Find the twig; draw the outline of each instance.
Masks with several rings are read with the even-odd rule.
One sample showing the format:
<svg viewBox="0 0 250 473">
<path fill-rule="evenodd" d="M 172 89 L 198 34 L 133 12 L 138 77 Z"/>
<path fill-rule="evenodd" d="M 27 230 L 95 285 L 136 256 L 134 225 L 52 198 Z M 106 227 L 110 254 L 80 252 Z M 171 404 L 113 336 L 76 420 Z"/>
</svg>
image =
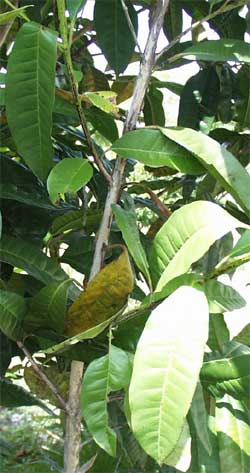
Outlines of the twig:
<svg viewBox="0 0 250 473">
<path fill-rule="evenodd" d="M 132 101 L 124 126 L 123 134 L 134 129 L 143 104 L 144 98 L 155 62 L 155 54 L 158 38 L 169 2 L 169 0 L 159 0 L 154 7 L 155 12 L 143 55 L 140 66 L 140 71 L 135 84 Z M 90 277 L 91 280 L 100 270 L 106 245 L 107 245 L 111 227 L 112 219 L 112 205 L 117 202 L 122 184 L 126 161 L 118 157 L 116 161 L 112 178 L 112 183 L 106 201 L 102 220 L 98 234 Z"/>
<path fill-rule="evenodd" d="M 27 349 L 21 341 L 16 342 L 18 346 L 23 352 L 30 362 L 34 370 L 39 376 L 46 384 L 60 403 L 62 407 L 62 409 L 66 412 L 68 412 L 68 407 L 66 402 L 59 392 L 57 388 L 50 380 L 44 372 L 36 363 Z"/>
<path fill-rule="evenodd" d="M 142 55 L 142 51 L 138 42 L 137 36 L 132 22 L 129 14 L 128 9 L 124 1 L 125 0 L 120 0 L 121 2 L 122 7 L 124 11 L 124 13 L 126 17 L 129 28 L 134 39 L 136 45 L 140 54 L 141 55 Z"/>
<path fill-rule="evenodd" d="M 60 29 L 60 33 L 63 40 L 64 54 L 64 58 L 65 62 L 68 72 L 70 83 L 75 104 L 83 131 L 86 137 L 88 145 L 92 153 L 95 162 L 97 166 L 104 176 L 109 184 L 111 181 L 111 176 L 107 171 L 103 163 L 99 157 L 87 126 L 86 120 L 84 112 L 82 108 L 81 101 L 80 97 L 78 93 L 78 85 L 75 79 L 71 56 L 70 51 L 70 45 L 68 37 L 66 17 L 65 16 L 65 0 L 57 0 L 58 13 L 59 19 Z"/>
<path fill-rule="evenodd" d="M 12 19 L 12 20 L 5 25 L 1 26 L 0 29 L 0 49 L 4 43 L 11 28 L 15 20 L 15 18 Z M 14 4 L 12 5 L 16 8 L 18 4 L 18 0 L 15 0 Z"/>
<path fill-rule="evenodd" d="M 243 0 L 236 4 L 232 4 L 228 5 L 228 0 L 226 0 L 226 2 L 217 10 L 212 13 L 211 13 L 202 19 L 194 23 L 188 28 L 177 36 L 164 48 L 156 55 L 156 62 L 160 59 L 162 55 L 166 53 L 174 46 L 188 33 L 194 29 L 198 26 L 203 24 L 203 23 L 212 19 L 221 14 L 239 7 L 245 5 L 245 0 Z"/>
</svg>

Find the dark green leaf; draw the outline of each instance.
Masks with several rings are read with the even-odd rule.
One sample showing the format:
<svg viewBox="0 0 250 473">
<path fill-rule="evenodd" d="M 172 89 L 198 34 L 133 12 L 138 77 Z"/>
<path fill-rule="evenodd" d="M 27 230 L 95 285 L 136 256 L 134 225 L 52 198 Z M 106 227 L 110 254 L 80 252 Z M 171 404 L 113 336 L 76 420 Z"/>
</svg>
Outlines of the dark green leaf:
<svg viewBox="0 0 250 473">
<path fill-rule="evenodd" d="M 53 152 L 51 139 L 52 113 L 54 98 L 54 83 L 56 59 L 57 37 L 55 33 L 33 22 L 27 22 L 21 28 L 17 34 L 15 43 L 8 62 L 6 85 L 6 106 L 8 123 L 19 153 L 35 174 L 40 178 L 45 180 L 52 166 L 52 158 Z"/>
<path fill-rule="evenodd" d="M 69 12 L 71 21 L 72 20 L 74 20 L 80 10 L 84 8 L 86 1 L 87 0 L 66 0 L 67 9 Z"/>
<path fill-rule="evenodd" d="M 154 125 L 165 126 L 165 115 L 163 106 L 162 101 L 163 103 L 163 95 L 157 88 L 151 87 L 145 95 L 143 112 L 144 116 L 145 126 Z"/>
<path fill-rule="evenodd" d="M 180 5 L 174 0 L 170 0 L 170 1 L 167 12 L 164 19 L 163 28 L 164 33 L 168 40 L 170 42 L 179 35 L 182 31 L 182 10 Z"/>
<path fill-rule="evenodd" d="M 221 350 L 223 344 L 229 341 L 230 337 L 230 334 L 225 321 L 224 319 L 224 315 L 221 313 L 216 314 L 218 313 L 211 314 L 210 312 L 209 325 L 209 336 L 207 344 L 211 350 Z"/>
<path fill-rule="evenodd" d="M 12 408 L 22 406 L 38 405 L 40 407 L 50 414 L 51 414 L 51 410 L 47 408 L 45 404 L 43 403 L 29 392 L 24 389 L 20 386 L 13 383 L 4 378 L 0 378 L 0 401 L 1 405 L 5 407 Z"/>
<path fill-rule="evenodd" d="M 124 71 L 130 60 L 134 51 L 135 43 L 120 1 L 114 0 L 96 0 L 94 12 L 94 21 L 99 45 L 103 52 L 109 64 L 115 71 L 118 74 Z M 137 20 L 137 14 L 132 4 L 130 2 L 127 6 L 132 23 L 136 32 L 138 27 Z"/>
<path fill-rule="evenodd" d="M 0 290 L 0 310 L 1 308 L 0 317 L 0 328 L 4 334 L 8 337 L 13 340 L 19 340 L 23 337 L 22 324 L 25 313 L 27 309 L 25 299 L 17 294 L 4 290 Z"/>
<path fill-rule="evenodd" d="M 206 282 L 204 286 L 205 292 L 209 302 L 209 309 L 211 313 L 217 313 L 227 311 L 231 311 L 242 308 L 246 305 L 246 302 L 242 296 L 232 287 L 215 280 L 211 280 Z"/>
</svg>

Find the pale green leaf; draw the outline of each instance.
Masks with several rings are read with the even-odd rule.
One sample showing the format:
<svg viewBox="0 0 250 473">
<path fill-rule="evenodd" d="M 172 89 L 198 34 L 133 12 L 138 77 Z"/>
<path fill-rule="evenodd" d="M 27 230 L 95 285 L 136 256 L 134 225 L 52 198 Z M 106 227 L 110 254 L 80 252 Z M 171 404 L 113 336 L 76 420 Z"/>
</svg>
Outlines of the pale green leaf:
<svg viewBox="0 0 250 473">
<path fill-rule="evenodd" d="M 145 276 L 150 285 L 151 281 L 149 270 L 149 267 L 146 254 L 141 242 L 139 233 L 133 199 L 128 195 L 124 198 L 124 208 L 117 204 L 113 205 L 112 208 L 115 216 L 116 222 L 122 233 L 125 242 L 136 264 Z"/>
<path fill-rule="evenodd" d="M 217 403 L 216 410 L 216 426 L 219 445 L 219 450 L 221 473 L 249 473 L 250 469 L 250 427 L 248 419 L 248 415 L 244 410 L 240 402 L 227 395 L 225 395 L 221 402 Z"/>
<path fill-rule="evenodd" d="M 119 111 L 115 102 L 116 96 L 117 94 L 111 91 L 99 91 L 97 92 L 86 92 L 82 95 L 86 96 L 93 105 L 103 111 L 107 113 L 111 113 L 115 114 Z"/>
<path fill-rule="evenodd" d="M 18 151 L 32 171 L 41 179 L 45 180 L 52 166 L 53 151 L 51 138 L 52 120 L 52 114 L 54 99 L 57 40 L 56 33 L 34 22 L 26 22 L 18 32 L 8 63 L 6 85 L 6 107 L 8 124 L 17 147 Z"/>
<path fill-rule="evenodd" d="M 196 60 L 218 62 L 228 62 L 226 61 L 240 62 L 250 64 L 250 52 L 249 43 L 240 40 L 227 38 L 222 39 L 205 41 L 197 43 L 184 51 L 183 53 L 178 54 L 178 56 L 187 58 L 185 59 Z"/>
<path fill-rule="evenodd" d="M 250 212 L 250 201 L 249 197 L 250 177 L 248 173 L 238 160 L 224 147 L 208 136 L 195 130 L 188 128 L 161 128 L 162 133 L 170 140 L 171 140 L 182 147 L 187 151 L 193 154 L 197 159 L 217 181 L 221 184 L 223 188 L 229 192 L 235 199 L 246 211 Z"/>
<path fill-rule="evenodd" d="M 59 198 L 59 194 L 64 194 L 67 192 L 71 193 L 75 193 L 88 182 L 91 178 L 93 174 L 93 169 L 87 160 L 78 158 L 67 158 L 60 161 L 51 171 L 48 177 L 47 184 L 48 191 L 52 202 L 56 202 Z"/>
<path fill-rule="evenodd" d="M 164 461 L 167 465 L 175 467 L 178 471 L 185 472 L 187 471 L 190 465 L 191 461 L 191 438 L 188 424 L 186 420 L 185 420 L 183 428 L 180 436 L 176 445 L 174 449 L 168 457 Z"/>
<path fill-rule="evenodd" d="M 109 353 L 105 356 L 95 360 L 89 365 L 84 375 L 81 397 L 82 414 L 87 424 L 88 430 L 92 435 L 97 444 L 112 456 L 116 456 L 116 432 L 108 426 L 108 414 L 107 410 L 108 396 L 110 392 L 119 390 L 127 387 L 129 383 L 131 375 L 131 364 L 128 356 L 123 350 L 111 345 Z"/>
<path fill-rule="evenodd" d="M 152 278 L 155 285 L 157 284 L 156 291 L 160 291 L 170 280 L 186 272 L 194 262 L 201 258 L 207 251 L 212 244 L 227 233 L 238 227 L 246 227 L 246 225 L 237 220 L 229 214 L 218 205 L 207 201 L 197 201 L 184 206 L 173 213 L 166 223 L 162 227 L 154 239 L 149 261 Z"/>
<path fill-rule="evenodd" d="M 189 409 L 195 390 L 203 358 L 204 347 L 208 336 L 208 308 L 206 299 L 203 293 L 193 288 L 184 286 L 178 289 L 154 310 L 149 318 L 139 341 L 135 355 L 133 372 L 130 385 L 129 396 L 131 415 L 132 429 L 137 439 L 145 451 L 160 464 L 164 462 L 176 446 L 182 431 L 185 419 Z"/>
<path fill-rule="evenodd" d="M 0 328 L 5 335 L 9 338 L 13 340 L 19 340 L 23 337 L 22 323 L 25 313 L 27 309 L 26 303 L 24 298 L 15 293 L 9 292 L 4 290 L 0 290 Z"/>
<path fill-rule="evenodd" d="M 0 25 L 3 25 L 9 23 L 15 19 L 16 18 L 22 16 L 23 12 L 24 14 L 27 7 L 28 8 L 31 6 L 27 5 L 26 6 L 19 8 L 15 8 L 14 10 L 5 12 L 0 14 Z"/>
<path fill-rule="evenodd" d="M 171 140 L 164 139 L 159 129 L 144 128 L 129 132 L 116 141 L 112 146 L 112 150 L 124 158 L 135 159 L 149 166 L 154 167 L 168 166 L 181 172 L 187 174 L 201 174 L 205 172 L 204 168 L 191 153 Z"/>
</svg>

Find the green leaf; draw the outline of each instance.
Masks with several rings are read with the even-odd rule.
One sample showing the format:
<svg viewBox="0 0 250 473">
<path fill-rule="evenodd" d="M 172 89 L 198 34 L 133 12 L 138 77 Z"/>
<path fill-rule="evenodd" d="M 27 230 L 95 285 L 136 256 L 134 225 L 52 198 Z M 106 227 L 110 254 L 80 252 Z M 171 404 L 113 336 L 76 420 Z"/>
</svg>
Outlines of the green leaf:
<svg viewBox="0 0 250 473">
<path fill-rule="evenodd" d="M 232 340 L 242 344 L 249 345 L 250 345 L 250 323 L 248 323 Z"/>
<path fill-rule="evenodd" d="M 73 158 L 66 158 L 59 162 L 51 171 L 48 178 L 47 182 L 47 186 L 50 197 L 53 203 L 57 201 L 59 197 L 59 194 L 65 194 L 66 192 L 75 193 L 88 182 L 91 178 L 93 174 L 93 169 L 87 160 L 83 159 Z"/>
<path fill-rule="evenodd" d="M 189 287 L 181 287 L 155 309 L 150 316 L 139 341 L 135 355 L 133 372 L 130 386 L 129 397 L 131 413 L 132 429 L 137 439 L 145 451 L 160 464 L 164 462 L 176 446 L 184 425 L 184 421 L 189 409 L 195 390 L 203 358 L 204 347 L 208 334 L 208 308 L 205 296 L 201 292 Z"/>
<path fill-rule="evenodd" d="M 2 232 L 2 215 L 0 210 L 0 238 L 1 240 Z"/>
<path fill-rule="evenodd" d="M 13 20 L 18 17 L 21 17 L 23 13 L 25 13 L 26 8 L 27 8 L 31 7 L 27 5 L 26 6 L 19 8 L 15 8 L 14 10 L 5 12 L 0 14 L 0 25 L 4 25 L 11 22 Z"/>
<path fill-rule="evenodd" d="M 27 22 L 22 26 L 17 35 L 15 43 L 8 62 L 6 85 L 6 107 L 8 123 L 18 151 L 27 164 L 38 177 L 45 180 L 52 166 L 52 158 L 53 152 L 51 139 L 52 117 L 52 112 L 54 100 L 54 87 L 57 43 L 57 37 L 55 33 L 33 22 Z"/>
<path fill-rule="evenodd" d="M 250 121 L 250 70 L 249 66 L 245 66 L 241 68 L 238 74 L 238 77 L 241 95 L 242 95 L 241 100 L 236 103 L 237 114 L 239 122 L 242 128 L 247 128 Z"/>
<path fill-rule="evenodd" d="M 172 141 L 163 139 L 159 130 L 155 129 L 148 129 L 140 129 L 127 133 L 112 145 L 112 150 L 124 158 L 132 158 L 152 167 L 168 166 L 186 174 L 200 174 L 204 172 L 204 167 L 194 158 L 190 152 L 183 149 Z"/>
<path fill-rule="evenodd" d="M 248 473 L 250 469 L 250 427 L 247 414 L 244 410 L 240 402 L 226 395 L 221 402 L 217 403 L 216 410 L 216 426 L 219 445 L 219 449 L 221 472 L 236 473 Z"/>
<path fill-rule="evenodd" d="M 27 309 L 26 304 L 24 298 L 14 293 L 3 290 L 0 290 L 0 310 L 1 308 L 0 317 L 0 328 L 4 334 L 8 337 L 13 340 L 17 340 L 22 338 L 23 334 L 22 327 L 22 323 L 25 313 Z"/>
<path fill-rule="evenodd" d="M 226 393 L 231 395 L 237 399 L 247 398 L 249 395 L 249 388 L 250 376 L 249 372 L 250 354 L 250 348 L 247 347 L 236 342 L 229 342 L 223 346 L 223 352 L 212 352 L 209 359 L 203 363 L 200 375 L 203 386 L 211 392 L 215 397 L 222 397 Z"/>
<path fill-rule="evenodd" d="M 124 201 L 124 208 L 115 203 L 112 207 L 113 212 L 115 216 L 116 222 L 122 232 L 123 238 L 136 264 L 141 271 L 145 276 L 150 285 L 151 281 L 149 270 L 149 267 L 146 254 L 141 242 L 140 239 L 139 231 L 137 226 L 137 222 L 134 203 L 133 198 L 126 194 Z"/>
<path fill-rule="evenodd" d="M 246 302 L 242 296 L 232 287 L 215 280 L 209 280 L 204 284 L 205 293 L 208 299 L 209 303 L 209 309 L 211 313 L 217 313 L 227 311 L 231 311 L 242 308 L 246 305 Z"/>
<path fill-rule="evenodd" d="M 82 9 L 83 9 L 87 0 L 66 0 L 67 10 L 69 11 L 70 19 L 73 20 L 74 20 L 81 8 Z"/>
<path fill-rule="evenodd" d="M 91 107 L 85 111 L 85 115 L 87 119 L 91 124 L 95 130 L 96 130 L 107 139 L 112 143 L 119 137 L 117 126 L 112 116 L 95 107 Z"/>
<path fill-rule="evenodd" d="M 146 126 L 150 125 L 154 125 L 165 126 L 165 115 L 163 105 L 163 94 L 158 89 L 154 87 L 150 87 L 148 91 L 145 96 L 144 103 L 143 111 L 145 124 Z"/>
<path fill-rule="evenodd" d="M 164 18 L 163 29 L 165 35 L 169 42 L 170 42 L 174 39 L 181 33 L 182 33 L 182 22 L 183 24 L 182 15 L 182 10 L 181 5 L 177 4 L 174 0 L 170 0 L 168 10 Z"/>
<path fill-rule="evenodd" d="M 198 160 L 208 171 L 235 199 L 249 214 L 250 211 L 250 202 L 248 189 L 250 185 L 250 176 L 245 169 L 240 163 L 227 149 L 211 138 L 197 131 L 187 128 L 161 128 L 162 133 L 168 138 L 178 144 L 186 150 L 192 153 Z"/>
<path fill-rule="evenodd" d="M 210 440 L 209 430 L 208 425 L 208 417 L 204 400 L 203 391 L 200 382 L 198 382 L 196 388 L 190 409 L 189 416 L 188 416 L 192 421 L 200 441 L 205 449 L 210 456 L 212 452 L 212 446 Z"/>
<path fill-rule="evenodd" d="M 98 92 L 100 91 L 96 92 L 86 92 L 82 95 L 86 96 L 93 105 L 104 112 L 116 114 L 118 110 L 116 105 L 114 102 L 116 95 L 117 94 L 111 91 L 104 91 Z"/>
<path fill-rule="evenodd" d="M 211 350 L 221 350 L 224 343 L 228 342 L 230 338 L 230 334 L 225 321 L 222 313 L 210 313 L 209 324 L 209 336 L 207 344 Z"/>
<path fill-rule="evenodd" d="M 181 434 L 175 447 L 171 454 L 166 458 L 164 463 L 168 464 L 167 465 L 175 467 L 179 471 L 186 472 L 191 462 L 191 438 L 189 428 L 187 421 L 185 421 Z"/>
<path fill-rule="evenodd" d="M 250 230 L 245 230 L 244 232 L 228 256 L 229 257 L 235 257 L 243 255 L 250 252 Z"/>
<path fill-rule="evenodd" d="M 184 51 L 183 53 L 178 54 L 178 57 L 184 57 L 189 60 L 211 61 L 214 62 L 225 62 L 230 61 L 237 62 L 250 63 L 250 51 L 249 44 L 241 40 L 226 38 L 216 40 L 211 40 L 197 43 Z"/>
<path fill-rule="evenodd" d="M 116 432 L 108 426 L 108 414 L 107 410 L 108 396 L 111 392 L 126 388 L 129 383 L 131 375 L 131 364 L 128 356 L 123 350 L 111 345 L 109 353 L 105 356 L 95 360 L 89 365 L 84 375 L 81 397 L 82 414 L 87 424 L 88 429 L 97 444 L 107 452 L 110 456 L 116 456 Z"/>
<path fill-rule="evenodd" d="M 40 290 L 31 300 L 28 313 L 25 317 L 23 326 L 26 331 L 36 331 L 41 328 L 49 329 L 62 334 L 64 330 L 64 320 L 66 309 L 67 296 L 70 280 L 65 280 L 61 282 L 52 283 Z"/>
<path fill-rule="evenodd" d="M 94 19 L 95 28 L 97 33 L 98 43 L 110 66 L 115 70 L 116 74 L 123 72 L 131 59 L 135 46 L 135 42 L 131 32 L 124 12 L 120 1 L 114 0 L 95 0 Z M 127 6 L 129 15 L 136 33 L 137 33 L 138 25 L 137 14 L 131 3 L 128 3 Z"/>
<path fill-rule="evenodd" d="M 30 393 L 21 387 L 11 382 L 4 378 L 0 378 L 0 401 L 1 405 L 5 407 L 12 408 L 22 406 L 38 405 L 40 407 L 50 414 L 52 413 L 50 409 L 48 409 L 46 405 Z"/>
<path fill-rule="evenodd" d="M 155 285 L 157 284 L 156 291 L 160 291 L 170 280 L 186 272 L 192 264 L 203 256 L 214 242 L 230 231 L 234 229 L 245 225 L 233 217 L 216 204 L 204 201 L 196 201 L 181 208 L 174 212 L 165 224 L 161 228 L 154 239 L 149 261 L 152 278 Z"/>
<path fill-rule="evenodd" d="M 217 437 L 217 434 L 215 430 L 215 420 L 212 415 L 208 415 L 208 428 L 210 440 L 212 448 L 212 452 L 210 456 L 207 451 L 204 447 L 200 439 L 199 433 L 200 425 L 195 427 L 189 415 L 189 423 L 191 432 L 192 440 L 192 463 L 188 473 L 222 473 L 220 469 L 219 454 L 219 449 Z"/>
<path fill-rule="evenodd" d="M 48 257 L 35 246 L 30 243 L 20 239 L 9 237 L 2 237 L 0 245 L 0 260 L 26 271 L 26 272 L 45 284 L 49 284 L 55 282 L 60 282 L 69 278 L 56 261 Z M 78 289 L 72 284 L 70 291 L 71 297 L 76 297 L 79 293 Z"/>
</svg>

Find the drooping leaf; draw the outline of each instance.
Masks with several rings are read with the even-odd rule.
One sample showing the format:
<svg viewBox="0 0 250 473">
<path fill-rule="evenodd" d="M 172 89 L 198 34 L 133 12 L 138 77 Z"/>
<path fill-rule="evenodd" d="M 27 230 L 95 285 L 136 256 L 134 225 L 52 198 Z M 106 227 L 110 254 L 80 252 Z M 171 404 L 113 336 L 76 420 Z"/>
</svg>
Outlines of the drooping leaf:
<svg viewBox="0 0 250 473">
<path fill-rule="evenodd" d="M 65 335 L 71 337 L 87 330 L 109 319 L 123 308 L 127 302 L 128 295 L 132 292 L 134 282 L 134 278 L 128 255 L 127 249 L 123 247 L 123 251 L 117 259 L 108 264 L 102 269 L 97 274 L 90 282 L 87 287 L 74 302 L 68 310 L 65 322 Z"/>
<path fill-rule="evenodd" d="M 218 62 L 226 62 L 231 61 L 250 64 L 250 54 L 249 45 L 243 41 L 234 39 L 226 38 L 216 40 L 211 40 L 197 43 L 178 55 L 184 57 L 187 59 L 192 60 L 196 60 Z"/>
<path fill-rule="evenodd" d="M 201 371 L 201 379 L 203 386 L 211 392 L 215 397 L 223 397 L 224 393 L 226 393 L 238 399 L 248 398 L 249 392 L 250 375 L 249 371 L 250 355 L 250 348 L 235 342 L 229 342 L 224 345 L 223 352 L 213 352 L 208 360 L 204 362 Z"/>
<path fill-rule="evenodd" d="M 117 204 L 114 204 L 112 208 L 115 215 L 116 220 L 117 224 L 122 232 L 123 237 L 126 244 L 132 256 L 138 267 L 142 272 L 145 276 L 148 282 L 150 283 L 150 278 L 149 267 L 145 251 L 140 240 L 139 231 L 137 225 L 133 199 L 127 194 L 124 203 L 124 208 Z"/>
<path fill-rule="evenodd" d="M 108 414 L 107 410 L 108 396 L 110 392 L 119 390 L 127 387 L 129 383 L 131 375 L 131 364 L 128 356 L 123 350 L 111 345 L 109 353 L 105 356 L 95 360 L 89 365 L 84 375 L 81 396 L 82 413 L 87 425 L 88 429 L 99 446 L 112 456 L 116 456 L 116 432 L 108 426 Z"/>
<path fill-rule="evenodd" d="M 190 420 L 190 417 L 199 438 L 205 450 L 206 450 L 209 456 L 212 452 L 212 445 L 211 445 L 209 429 L 208 424 L 208 417 L 204 400 L 203 391 L 200 383 L 198 381 L 196 388 L 192 401 L 188 417 Z"/>
<path fill-rule="evenodd" d="M 222 472 L 239 473 L 248 473 L 250 468 L 250 432 L 249 419 L 248 415 L 244 410 L 240 402 L 227 395 L 225 395 L 221 402 L 218 402 L 216 406 L 216 417 L 215 417 L 219 448 L 220 464 Z"/>
<path fill-rule="evenodd" d="M 67 279 L 61 282 L 52 283 L 40 290 L 32 299 L 29 307 L 29 311 L 25 317 L 23 325 L 25 330 L 33 332 L 41 328 L 50 329 L 58 333 L 63 333 L 64 329 L 64 321 L 66 309 L 67 295 L 70 280 Z"/>
<path fill-rule="evenodd" d="M 27 22 L 22 26 L 17 35 L 15 43 L 8 62 L 6 85 L 6 106 L 8 123 L 18 151 L 33 172 L 40 178 L 45 180 L 52 166 L 52 156 L 53 152 L 51 139 L 52 113 L 54 98 L 54 84 L 56 59 L 57 37 L 55 33 L 33 22 Z"/>
<path fill-rule="evenodd" d="M 187 128 L 181 129 L 183 128 L 161 128 L 162 133 L 168 138 L 178 144 L 186 150 L 192 153 L 198 160 L 208 171 L 235 199 L 248 213 L 250 210 L 250 202 L 248 190 L 250 183 L 250 177 L 246 170 L 234 156 L 216 141 L 200 132 Z"/>
<path fill-rule="evenodd" d="M 22 338 L 23 334 L 22 327 L 22 323 L 27 307 L 24 298 L 15 293 L 3 290 L 0 290 L 0 328 L 4 334 L 8 337 L 13 340 L 17 340 Z"/>
<path fill-rule="evenodd" d="M 219 206 L 213 203 L 204 201 L 197 201 L 183 207 L 175 212 L 162 227 L 154 239 L 149 261 L 153 282 L 157 286 L 156 290 L 160 291 L 167 282 L 176 277 L 186 272 L 194 262 L 203 256 L 213 243 L 227 233 L 238 227 L 246 226 L 225 211 Z"/>
<path fill-rule="evenodd" d="M 159 130 L 155 129 L 140 129 L 127 133 L 112 145 L 112 150 L 124 158 L 132 158 L 152 167 L 168 166 L 186 174 L 202 174 L 204 170 L 203 166 L 194 158 L 190 152 L 185 150 L 171 141 L 167 141 L 163 139 Z"/>
<path fill-rule="evenodd" d="M 51 200 L 53 203 L 57 201 L 59 197 L 59 194 L 63 194 L 67 192 L 75 193 L 82 187 L 90 180 L 93 174 L 93 168 L 87 160 L 83 159 L 70 158 L 66 158 L 59 162 L 51 171 L 48 177 L 47 184 L 48 190 Z"/>
<path fill-rule="evenodd" d="M 143 111 L 145 124 L 146 126 L 150 125 L 154 125 L 165 126 L 165 114 L 163 106 L 163 95 L 161 91 L 154 87 L 150 87 L 148 91 L 145 96 L 144 102 L 144 106 Z"/>
<path fill-rule="evenodd" d="M 64 272 L 56 261 L 48 257 L 35 246 L 30 243 L 20 239 L 5 236 L 1 238 L 0 249 L 0 260 L 12 265 L 12 266 L 20 268 L 26 271 L 26 272 L 45 284 L 49 284 L 56 281 L 61 282 L 68 278 L 65 272 Z M 70 295 L 74 297 L 80 293 L 73 284 L 70 288 Z"/>
<path fill-rule="evenodd" d="M 202 292 L 190 287 L 181 287 L 155 309 L 149 317 L 137 347 L 134 360 L 134 365 L 129 394 L 129 399 L 131 412 L 132 430 L 144 450 L 160 464 L 164 462 L 175 447 L 181 434 L 185 418 L 189 409 L 196 386 L 203 357 L 204 346 L 208 335 L 208 307 L 205 297 Z"/>
<path fill-rule="evenodd" d="M 15 384 L 4 378 L 0 378 L 0 401 L 1 405 L 6 407 L 11 408 L 22 406 L 37 405 L 42 408 L 50 414 L 52 413 L 50 409 L 43 403 L 38 399 L 22 387 Z"/>
<path fill-rule="evenodd" d="M 168 10 L 165 16 L 163 25 L 163 29 L 164 33 L 168 40 L 170 42 L 178 36 L 182 31 L 182 10 L 181 5 L 180 5 L 174 1 L 176 0 L 170 0 Z"/>
<path fill-rule="evenodd" d="M 242 95 L 243 100 L 239 101 L 240 102 L 236 104 L 236 107 L 238 115 L 238 119 L 242 128 L 247 128 L 250 121 L 250 70 L 249 66 L 244 65 L 241 69 L 238 74 L 240 90 Z"/>
<path fill-rule="evenodd" d="M 91 124 L 95 130 L 96 130 L 107 139 L 112 143 L 118 138 L 118 130 L 115 121 L 111 115 L 95 107 L 91 107 L 91 108 L 86 110 L 85 115 L 87 119 Z"/>
<path fill-rule="evenodd" d="M 205 283 L 204 289 L 209 302 L 209 309 L 211 313 L 217 313 L 227 311 L 231 311 L 242 308 L 246 305 L 246 302 L 242 296 L 232 287 L 215 280 L 210 280 Z"/>
<path fill-rule="evenodd" d="M 124 71 L 132 56 L 135 46 L 135 42 L 129 27 L 124 11 L 120 2 L 115 0 L 106 0 L 104 3 L 103 0 L 96 0 L 94 12 L 94 22 L 97 34 L 98 43 L 109 64 L 115 71 L 118 74 Z M 138 28 L 137 14 L 131 3 L 128 3 L 127 6 L 129 15 L 135 31 L 136 33 Z"/>
<path fill-rule="evenodd" d="M 228 342 L 230 338 L 230 334 L 222 313 L 210 313 L 209 324 L 209 336 L 207 344 L 211 350 L 221 350 L 224 343 Z"/>
</svg>

